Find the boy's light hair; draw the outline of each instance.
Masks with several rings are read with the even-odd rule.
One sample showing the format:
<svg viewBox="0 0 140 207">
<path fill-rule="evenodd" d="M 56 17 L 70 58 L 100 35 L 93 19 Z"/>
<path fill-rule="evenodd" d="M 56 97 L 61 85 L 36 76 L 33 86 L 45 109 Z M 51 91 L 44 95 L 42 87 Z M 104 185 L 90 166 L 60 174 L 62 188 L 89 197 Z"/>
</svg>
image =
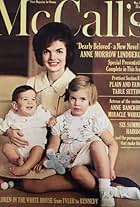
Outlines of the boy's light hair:
<svg viewBox="0 0 140 207">
<path fill-rule="evenodd" d="M 90 77 L 86 75 L 79 75 L 77 76 L 70 82 L 67 90 L 66 91 L 65 97 L 65 101 L 69 100 L 70 91 L 71 92 L 75 92 L 81 89 L 87 89 L 89 97 L 89 104 L 92 105 L 97 101 L 97 90 L 95 85 L 91 77 Z"/>
</svg>

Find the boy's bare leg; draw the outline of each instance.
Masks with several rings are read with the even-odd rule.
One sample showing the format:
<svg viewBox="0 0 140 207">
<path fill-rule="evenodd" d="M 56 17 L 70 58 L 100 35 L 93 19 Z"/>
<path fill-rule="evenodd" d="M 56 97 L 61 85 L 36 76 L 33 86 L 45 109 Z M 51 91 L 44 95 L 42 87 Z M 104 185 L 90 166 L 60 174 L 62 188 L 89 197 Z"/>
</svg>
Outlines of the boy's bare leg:
<svg viewBox="0 0 140 207">
<path fill-rule="evenodd" d="M 15 166 L 14 164 L 13 168 L 12 166 L 10 170 L 14 175 L 21 176 L 28 174 L 33 167 L 40 161 L 44 150 L 43 149 L 43 148 L 39 146 L 34 146 L 36 147 L 33 147 L 30 153 L 28 158 L 22 166 Z"/>
<path fill-rule="evenodd" d="M 26 179 L 22 180 L 22 184 L 21 188 L 23 187 L 22 191 L 23 190 L 27 192 L 38 193 L 50 192 L 55 191 L 66 191 L 76 189 L 80 188 L 79 187 L 79 185 L 74 181 L 70 175 L 52 175 L 54 176 L 50 176 L 44 179 L 39 180 L 33 179 Z"/>
</svg>

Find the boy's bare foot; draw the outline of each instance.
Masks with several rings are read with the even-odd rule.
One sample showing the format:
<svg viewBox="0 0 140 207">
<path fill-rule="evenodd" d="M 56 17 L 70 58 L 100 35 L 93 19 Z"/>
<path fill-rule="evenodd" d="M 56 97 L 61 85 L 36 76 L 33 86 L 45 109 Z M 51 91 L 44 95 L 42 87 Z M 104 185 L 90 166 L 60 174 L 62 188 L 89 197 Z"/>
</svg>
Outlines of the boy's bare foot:
<svg viewBox="0 0 140 207">
<path fill-rule="evenodd" d="M 25 165 L 20 166 L 12 165 L 14 166 L 10 167 L 10 169 L 9 169 L 13 175 L 18 176 L 22 176 L 26 175 L 31 171 L 24 166 Z"/>
<path fill-rule="evenodd" d="M 24 164 L 24 160 L 22 156 L 21 156 L 17 159 L 17 163 L 15 163 L 19 166 L 22 166 Z"/>
</svg>

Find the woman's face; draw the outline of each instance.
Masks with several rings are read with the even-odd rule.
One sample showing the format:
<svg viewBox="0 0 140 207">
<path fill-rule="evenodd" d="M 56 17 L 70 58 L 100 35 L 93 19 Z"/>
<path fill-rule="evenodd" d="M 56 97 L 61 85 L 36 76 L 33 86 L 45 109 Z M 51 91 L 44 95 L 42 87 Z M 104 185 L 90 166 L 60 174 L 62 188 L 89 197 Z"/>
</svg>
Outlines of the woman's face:
<svg viewBox="0 0 140 207">
<path fill-rule="evenodd" d="M 46 66 L 47 71 L 50 72 L 57 72 L 64 71 L 66 63 L 66 60 L 67 50 L 64 42 L 57 40 L 53 42 L 52 43 L 48 48 L 47 48 L 43 51 L 42 56 L 44 66 Z"/>
</svg>

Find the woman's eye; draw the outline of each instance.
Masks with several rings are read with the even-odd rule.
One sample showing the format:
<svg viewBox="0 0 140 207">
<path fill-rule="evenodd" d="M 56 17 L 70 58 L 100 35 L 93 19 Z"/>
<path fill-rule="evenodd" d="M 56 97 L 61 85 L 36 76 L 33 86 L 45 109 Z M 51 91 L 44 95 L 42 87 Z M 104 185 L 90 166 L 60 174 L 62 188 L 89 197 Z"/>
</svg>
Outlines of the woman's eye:
<svg viewBox="0 0 140 207">
<path fill-rule="evenodd" d="M 42 54 L 43 53 L 44 54 L 48 53 L 48 50 L 43 50 Z"/>
<path fill-rule="evenodd" d="M 60 54 L 64 52 L 62 50 L 59 50 L 56 52 Z"/>
</svg>

